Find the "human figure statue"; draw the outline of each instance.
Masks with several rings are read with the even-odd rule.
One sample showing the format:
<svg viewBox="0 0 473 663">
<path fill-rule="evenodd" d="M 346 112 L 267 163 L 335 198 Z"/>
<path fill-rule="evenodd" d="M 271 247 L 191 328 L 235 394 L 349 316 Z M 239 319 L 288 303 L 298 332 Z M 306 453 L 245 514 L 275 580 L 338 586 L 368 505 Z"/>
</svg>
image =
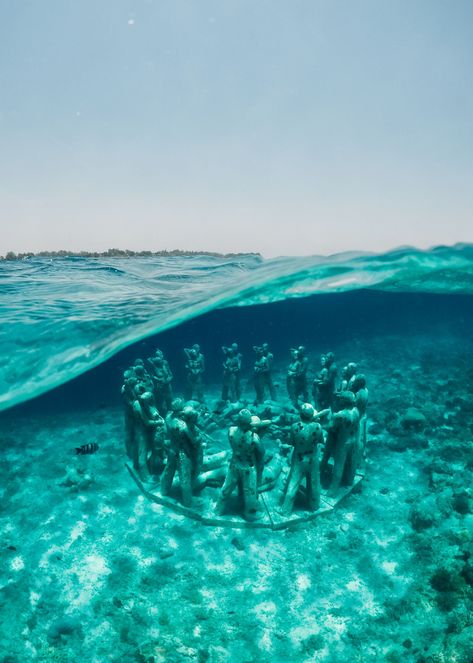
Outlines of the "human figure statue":
<svg viewBox="0 0 473 663">
<path fill-rule="evenodd" d="M 260 346 L 253 346 L 253 349 L 256 355 L 254 366 L 254 382 L 256 395 L 255 404 L 260 404 L 264 402 L 267 392 L 271 401 L 276 399 L 275 389 L 272 379 L 272 372 L 273 354 L 269 351 L 269 347 L 268 343 L 264 343 Z"/>
<path fill-rule="evenodd" d="M 359 460 L 359 424 L 360 418 L 358 410 L 355 405 L 355 396 L 350 390 L 338 392 L 337 399 L 340 408 L 333 414 L 328 431 L 327 439 L 321 463 L 321 474 L 326 473 L 329 459 L 333 456 L 333 469 L 329 493 L 332 496 L 336 494 L 342 482 L 346 485 L 352 485 Z"/>
<path fill-rule="evenodd" d="M 123 399 L 124 409 L 125 437 L 125 448 L 127 456 L 131 459 L 133 458 L 133 448 L 135 440 L 135 419 L 133 405 L 135 398 L 135 389 L 138 384 L 137 378 L 132 370 L 128 370 L 124 372 L 124 382 L 121 388 L 121 394 Z"/>
<path fill-rule="evenodd" d="M 326 409 L 332 407 L 334 394 L 336 388 L 337 368 L 334 362 L 334 354 L 331 352 L 321 355 L 321 370 L 313 382 L 313 387 L 312 391 L 314 402 L 319 410 Z"/>
<path fill-rule="evenodd" d="M 151 368 L 151 376 L 154 386 L 154 393 L 157 407 L 161 415 L 165 416 L 171 405 L 173 397 L 171 384 L 173 376 L 168 363 L 162 351 L 158 349 L 153 357 L 149 358 L 148 362 Z"/>
<path fill-rule="evenodd" d="M 243 515 L 246 520 L 252 521 L 258 518 L 258 486 L 261 480 L 264 462 L 264 448 L 257 433 L 252 430 L 252 415 L 248 409 L 243 409 L 239 412 L 237 425 L 229 427 L 228 436 L 232 453 L 224 484 L 216 506 L 217 515 L 223 515 L 228 499 L 237 486 L 243 501 Z"/>
<path fill-rule="evenodd" d="M 264 356 L 267 358 L 268 366 L 268 370 L 265 375 L 265 385 L 269 391 L 270 399 L 274 401 L 276 400 L 276 390 L 273 382 L 272 375 L 272 371 L 274 359 L 274 355 L 270 351 L 268 342 L 264 342 L 261 347 L 262 347 Z"/>
<path fill-rule="evenodd" d="M 366 436 L 367 418 L 366 413 L 369 396 L 368 389 L 366 385 L 366 377 L 360 373 L 353 376 L 350 381 L 350 390 L 355 394 L 355 405 L 358 410 L 360 417 L 360 452 L 364 459 L 366 447 Z"/>
<path fill-rule="evenodd" d="M 196 400 L 202 403 L 204 401 L 203 386 L 203 374 L 205 370 L 205 364 L 204 355 L 201 353 L 199 344 L 195 344 L 190 348 L 185 348 L 184 352 L 186 356 L 186 362 L 185 366 L 187 375 L 187 393 L 186 395 L 188 400 Z"/>
<path fill-rule="evenodd" d="M 323 428 L 314 418 L 316 413 L 312 405 L 308 403 L 303 403 L 300 409 L 300 421 L 291 425 L 289 440 L 289 444 L 293 446 L 290 471 L 286 482 L 281 512 L 284 516 L 289 516 L 292 512 L 296 496 L 302 481 L 306 480 L 306 502 L 308 510 L 315 511 L 320 507 L 320 474 L 318 445 L 323 443 Z"/>
<path fill-rule="evenodd" d="M 135 364 L 132 369 L 135 377 L 138 383 L 144 387 L 145 391 L 150 391 L 152 394 L 154 391 L 154 385 L 150 375 L 142 365 L 135 362 Z"/>
<path fill-rule="evenodd" d="M 156 407 L 152 393 L 148 391 L 143 391 L 144 387 L 139 384 L 135 391 L 136 398 L 133 403 L 133 409 L 135 421 L 135 439 L 133 447 L 133 465 L 142 481 L 149 481 L 151 474 L 158 475 L 162 472 L 164 465 L 164 450 L 165 424 Z"/>
<path fill-rule="evenodd" d="M 342 379 L 339 388 L 339 392 L 350 388 L 349 386 L 351 381 L 357 372 L 357 368 L 358 368 L 357 364 L 353 362 L 349 362 L 347 365 L 342 368 L 341 375 Z"/>
<path fill-rule="evenodd" d="M 223 365 L 222 401 L 227 401 L 236 402 L 240 400 L 241 394 L 240 382 L 241 362 L 242 355 L 239 353 L 238 344 L 234 342 L 230 347 L 222 346 L 222 350 L 225 357 Z"/>
<path fill-rule="evenodd" d="M 167 453 L 167 461 L 161 482 L 161 491 L 164 496 L 170 493 L 175 473 L 178 472 L 181 494 L 181 500 L 183 505 L 188 507 L 192 506 L 193 491 L 198 482 L 198 477 L 202 468 L 203 456 L 203 450 L 201 436 L 197 427 L 198 413 L 192 406 L 186 405 L 180 410 L 180 404 L 176 398 L 172 405 L 172 413 L 165 419 L 170 438 Z"/>
<path fill-rule="evenodd" d="M 299 397 L 305 402 L 308 401 L 307 380 L 307 375 L 308 361 L 305 355 L 305 346 L 300 346 L 296 349 L 291 347 L 291 358 L 292 360 L 288 368 L 287 377 L 287 389 L 289 397 L 294 406 L 297 406 Z"/>
</svg>

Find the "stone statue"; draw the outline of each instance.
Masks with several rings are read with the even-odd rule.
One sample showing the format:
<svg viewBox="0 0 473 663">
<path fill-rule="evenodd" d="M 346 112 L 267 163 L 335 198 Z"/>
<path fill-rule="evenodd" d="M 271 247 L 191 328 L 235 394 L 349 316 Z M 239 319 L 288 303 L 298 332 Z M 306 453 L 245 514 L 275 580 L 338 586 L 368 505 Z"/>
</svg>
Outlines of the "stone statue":
<svg viewBox="0 0 473 663">
<path fill-rule="evenodd" d="M 356 363 L 350 362 L 345 366 L 343 367 L 341 372 L 342 380 L 340 384 L 339 390 L 342 391 L 350 388 L 350 382 L 355 375 L 358 367 Z"/>
<path fill-rule="evenodd" d="M 136 397 L 133 403 L 133 408 L 135 427 L 134 443 L 132 449 L 133 465 L 142 481 L 150 481 L 150 474 L 160 475 L 164 466 L 164 450 L 165 424 L 155 405 L 153 394 L 148 391 L 143 391 L 144 387 L 139 384 L 135 390 Z"/>
<path fill-rule="evenodd" d="M 152 380 L 149 374 L 146 370 L 143 365 L 135 363 L 133 370 L 132 368 L 135 377 L 140 385 L 144 387 L 145 391 L 149 391 L 154 394 L 154 385 Z"/>
<path fill-rule="evenodd" d="M 203 374 L 205 370 L 205 364 L 204 355 L 201 353 L 199 344 L 195 344 L 190 348 L 185 348 L 184 352 L 186 356 L 186 362 L 185 367 L 187 376 L 187 391 L 186 396 L 188 400 L 196 400 L 202 403 L 204 402 L 203 385 Z"/>
<path fill-rule="evenodd" d="M 358 410 L 355 405 L 355 395 L 350 391 L 346 390 L 337 393 L 337 399 L 340 409 L 334 413 L 329 427 L 326 444 L 321 464 L 321 473 L 326 472 L 329 459 L 333 456 L 333 469 L 329 493 L 331 496 L 335 495 L 342 482 L 346 485 L 352 485 L 359 460 L 359 424 L 360 418 Z"/>
<path fill-rule="evenodd" d="M 173 378 L 173 375 L 162 351 L 158 349 L 153 357 L 149 358 L 148 362 L 151 368 L 151 376 L 154 386 L 154 393 L 157 407 L 161 415 L 164 417 L 171 406 L 173 396 L 171 383 Z"/>
<path fill-rule="evenodd" d="M 216 506 L 217 515 L 223 515 L 229 497 L 237 486 L 243 501 L 243 515 L 246 520 L 252 521 L 258 518 L 258 486 L 261 480 L 264 461 L 264 448 L 257 433 L 252 430 L 252 416 L 250 410 L 244 409 L 239 412 L 237 425 L 229 427 L 228 436 L 232 453 L 227 473 L 220 497 Z"/>
<path fill-rule="evenodd" d="M 183 405 L 182 399 L 175 399 L 172 404 L 172 412 L 166 417 L 166 424 L 170 438 L 167 450 L 167 461 L 161 482 L 161 491 L 163 495 L 168 495 L 171 489 L 176 469 L 178 473 L 181 492 L 181 500 L 183 505 L 188 507 L 192 506 L 193 491 L 197 484 L 199 474 L 202 468 L 203 456 L 203 450 L 201 436 L 197 426 L 198 412 L 189 405 Z"/>
<path fill-rule="evenodd" d="M 282 515 L 289 516 L 292 512 L 296 494 L 304 478 L 306 482 L 306 502 L 308 510 L 315 511 L 320 507 L 320 474 L 318 445 L 323 443 L 323 428 L 314 418 L 316 414 L 314 408 L 308 403 L 303 403 L 300 409 L 300 421 L 292 425 L 290 432 L 289 442 L 293 447 L 290 470 L 283 493 L 283 501 L 281 511 Z"/>
<path fill-rule="evenodd" d="M 366 379 L 364 375 L 360 373 L 353 376 L 350 381 L 350 390 L 355 394 L 355 405 L 358 410 L 360 417 L 360 452 L 364 459 L 366 446 L 366 436 L 367 418 L 366 413 L 369 395 L 366 385 Z"/>
<path fill-rule="evenodd" d="M 334 354 L 330 352 L 329 353 L 321 355 L 321 370 L 313 383 L 313 390 L 312 390 L 314 402 L 319 410 L 330 408 L 332 406 L 334 393 L 336 388 L 337 368 L 334 362 Z"/>
<path fill-rule="evenodd" d="M 308 361 L 305 355 L 305 347 L 300 345 L 297 349 L 291 348 L 291 358 L 292 360 L 288 368 L 287 377 L 287 389 L 289 397 L 294 406 L 297 406 L 299 397 L 305 402 L 308 401 L 307 380 L 307 375 Z"/>
<path fill-rule="evenodd" d="M 240 400 L 241 394 L 240 382 L 241 362 L 242 355 L 239 352 L 237 343 L 234 343 L 229 347 L 222 346 L 222 350 L 225 356 L 223 367 L 222 401 L 227 401 L 236 402 Z"/>
<path fill-rule="evenodd" d="M 271 372 L 273 360 L 273 355 L 269 350 L 269 345 L 265 343 L 260 346 L 253 346 L 253 349 L 256 355 L 254 366 L 254 382 L 256 395 L 255 404 L 260 404 L 264 402 L 267 391 L 271 400 L 275 400 L 275 390 Z"/>
</svg>

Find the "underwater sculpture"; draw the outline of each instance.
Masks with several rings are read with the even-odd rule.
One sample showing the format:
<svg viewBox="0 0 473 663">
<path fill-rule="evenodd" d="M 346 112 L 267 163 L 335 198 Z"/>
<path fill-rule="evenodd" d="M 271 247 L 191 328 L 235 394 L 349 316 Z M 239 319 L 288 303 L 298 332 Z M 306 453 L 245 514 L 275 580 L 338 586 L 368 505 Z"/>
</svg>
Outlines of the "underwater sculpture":
<svg viewBox="0 0 473 663">
<path fill-rule="evenodd" d="M 333 456 L 333 467 L 329 495 L 335 495 L 342 482 L 347 485 L 352 485 L 359 461 L 359 430 L 360 414 L 355 405 L 355 395 L 349 390 L 338 392 L 337 397 L 340 409 L 333 414 L 329 427 L 320 469 L 322 475 L 327 469 L 329 459 Z"/>
<path fill-rule="evenodd" d="M 204 401 L 203 386 L 203 374 L 205 370 L 205 360 L 198 344 L 194 344 L 191 348 L 184 348 L 184 352 L 186 356 L 186 362 L 185 366 L 186 370 L 187 387 L 187 391 L 186 395 L 188 400 L 194 399 L 202 403 Z"/>
<path fill-rule="evenodd" d="M 337 367 L 334 361 L 334 355 L 331 351 L 325 354 L 322 354 L 320 359 L 321 363 L 321 370 L 313 383 L 313 390 L 312 390 L 314 402 L 317 408 L 321 410 L 328 408 L 332 406 L 333 398 L 336 389 Z"/>
<path fill-rule="evenodd" d="M 368 399 L 365 376 L 359 373 L 349 376 L 344 390 L 335 392 L 336 370 L 333 353 L 322 355 L 317 387 L 317 403 L 328 406 L 318 412 L 308 401 L 299 403 L 307 391 L 307 360 L 303 346 L 291 350 L 290 403 L 263 399 L 274 390 L 271 379 L 272 357 L 267 343 L 253 347 L 256 354 L 254 377 L 257 396 L 254 412 L 238 404 L 241 361 L 238 344 L 222 348 L 225 355 L 224 389 L 228 398 L 226 406 L 222 408 L 218 400 L 213 410 L 175 397 L 171 402 L 164 421 L 149 390 L 155 384 L 139 359 L 124 374 L 122 393 L 125 412 L 125 448 L 133 462 L 134 478 L 149 497 L 176 510 L 185 509 L 186 515 L 213 524 L 236 526 L 242 515 L 245 526 L 281 528 L 292 522 L 298 509 L 304 512 L 295 519 L 308 520 L 336 504 L 353 484 L 362 479 L 359 468 L 363 461 L 366 438 L 366 410 Z M 200 378 L 205 362 L 198 345 L 185 349 L 188 370 L 194 360 Z M 172 379 L 172 374 L 162 352 L 150 361 L 155 377 L 156 367 Z M 197 396 L 199 385 L 187 373 L 187 395 Z M 177 474 L 180 496 L 176 499 L 172 488 Z M 222 449 L 224 429 L 231 449 Z M 240 500 L 230 500 L 237 486 Z M 210 498 L 207 492 L 220 491 L 217 498 Z M 356 365 L 352 363 L 344 374 L 345 379 Z M 326 440 L 321 463 L 318 457 Z M 259 381 L 257 368 L 265 377 Z M 268 437 L 266 445 L 261 442 L 264 436 Z M 151 487 L 145 490 L 140 481 Z M 298 492 L 302 499 L 297 502 Z"/>
<path fill-rule="evenodd" d="M 243 515 L 245 519 L 250 521 L 258 518 L 258 486 L 262 477 L 264 462 L 264 448 L 257 433 L 252 430 L 252 413 L 247 409 L 243 409 L 239 412 L 237 425 L 229 427 L 228 436 L 232 453 L 225 480 L 216 508 L 216 513 L 220 515 L 224 513 L 227 501 L 237 485 L 243 502 Z"/>
<path fill-rule="evenodd" d="M 366 448 L 366 436 L 367 418 L 366 414 L 369 396 L 368 389 L 366 385 L 366 377 L 362 374 L 356 374 L 351 378 L 350 383 L 349 390 L 353 392 L 355 396 L 355 404 L 360 416 L 360 421 L 359 425 L 360 431 L 360 453 L 362 457 L 364 457 Z"/>
<path fill-rule="evenodd" d="M 173 379 L 173 375 L 162 351 L 157 349 L 154 356 L 147 360 L 151 368 L 151 378 L 154 385 L 154 394 L 158 410 L 163 417 L 171 406 L 173 396 L 171 384 Z"/>
<path fill-rule="evenodd" d="M 223 368 L 222 401 L 227 401 L 236 402 L 240 400 L 241 394 L 240 382 L 241 362 L 242 355 L 239 353 L 238 344 L 233 342 L 230 347 L 222 346 L 222 351 L 225 357 Z"/>
<path fill-rule="evenodd" d="M 356 363 L 350 362 L 345 366 L 343 367 L 341 372 L 342 380 L 339 387 L 339 392 L 350 388 L 350 384 L 357 371 L 358 367 Z"/>
<path fill-rule="evenodd" d="M 291 348 L 290 352 L 292 360 L 288 368 L 287 375 L 287 391 L 290 399 L 294 406 L 297 406 L 300 397 L 304 403 L 308 401 L 307 378 L 308 360 L 305 354 L 305 347 L 300 345 L 297 349 Z"/>
<path fill-rule="evenodd" d="M 273 360 L 273 354 L 269 351 L 269 347 L 268 343 L 264 343 L 260 346 L 253 346 L 253 349 L 256 355 L 254 366 L 254 383 L 256 395 L 255 404 L 260 404 L 264 402 L 266 394 L 267 393 L 270 399 L 274 401 L 276 397 L 271 371 Z"/>
<path fill-rule="evenodd" d="M 292 511 L 297 492 L 303 480 L 306 479 L 306 501 L 308 510 L 316 511 L 320 505 L 320 489 L 319 446 L 324 440 L 322 426 L 314 418 L 316 414 L 315 410 L 311 404 L 305 402 L 300 409 L 300 421 L 291 426 L 289 444 L 293 447 L 290 470 L 284 490 L 281 511 L 282 515 L 289 515 Z"/>
<path fill-rule="evenodd" d="M 156 407 L 153 394 L 145 389 L 144 385 L 138 385 L 135 389 L 135 399 L 132 404 L 135 424 L 134 441 L 132 448 L 132 458 L 134 467 L 143 481 L 149 481 L 151 474 L 160 474 L 164 466 L 165 423 Z"/>
<path fill-rule="evenodd" d="M 172 414 L 165 420 L 170 439 L 166 449 L 167 461 L 161 480 L 161 491 L 163 495 L 168 495 L 171 491 L 174 476 L 177 469 L 181 492 L 181 501 L 184 506 L 191 506 L 193 493 L 203 464 L 203 454 L 202 437 L 197 427 L 198 413 L 191 405 L 183 405 L 182 399 L 175 399 L 172 404 Z"/>
<path fill-rule="evenodd" d="M 135 363 L 132 369 L 134 375 L 138 383 L 144 387 L 145 391 L 150 391 L 148 392 L 154 393 L 154 384 L 152 379 L 150 375 L 142 365 Z"/>
</svg>

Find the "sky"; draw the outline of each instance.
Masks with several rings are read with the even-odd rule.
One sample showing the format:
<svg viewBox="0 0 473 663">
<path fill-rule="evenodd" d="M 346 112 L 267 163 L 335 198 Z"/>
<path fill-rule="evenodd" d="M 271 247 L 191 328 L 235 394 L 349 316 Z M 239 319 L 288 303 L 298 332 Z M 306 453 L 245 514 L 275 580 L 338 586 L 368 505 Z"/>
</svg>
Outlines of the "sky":
<svg viewBox="0 0 473 663">
<path fill-rule="evenodd" d="M 23 0 L 0 0 L 0 253 L 64 249 L 98 251 L 116 247 L 138 250 L 182 249 L 227 252 L 258 251 L 265 256 L 327 254 L 348 250 L 381 251 L 407 244 L 422 247 L 473 240 L 473 3 L 468 0 Z"/>
</svg>

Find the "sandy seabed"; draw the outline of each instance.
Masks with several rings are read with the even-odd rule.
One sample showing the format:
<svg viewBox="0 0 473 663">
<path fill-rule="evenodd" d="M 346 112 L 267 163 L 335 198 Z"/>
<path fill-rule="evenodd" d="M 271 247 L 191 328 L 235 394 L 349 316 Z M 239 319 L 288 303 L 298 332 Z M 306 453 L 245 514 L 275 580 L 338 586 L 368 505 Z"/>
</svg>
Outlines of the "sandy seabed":
<svg viewBox="0 0 473 663">
<path fill-rule="evenodd" d="M 0 663 L 47 662 L 177 662 L 242 663 L 274 661 L 464 663 L 473 662 L 473 361 L 473 342 L 451 336 L 434 339 L 414 335 L 410 337 L 386 336 L 335 347 L 339 366 L 348 360 L 358 361 L 370 387 L 368 465 L 362 491 L 347 498 L 331 513 L 303 526 L 281 532 L 209 528 L 145 500 L 126 471 L 123 447 L 123 419 L 121 410 L 73 411 L 21 421 L 6 412 L 0 424 L 2 447 L 0 538 Z M 96 440 L 101 447 L 95 455 L 75 457 L 73 447 Z M 254 398 L 249 387 L 244 395 Z"/>
</svg>

